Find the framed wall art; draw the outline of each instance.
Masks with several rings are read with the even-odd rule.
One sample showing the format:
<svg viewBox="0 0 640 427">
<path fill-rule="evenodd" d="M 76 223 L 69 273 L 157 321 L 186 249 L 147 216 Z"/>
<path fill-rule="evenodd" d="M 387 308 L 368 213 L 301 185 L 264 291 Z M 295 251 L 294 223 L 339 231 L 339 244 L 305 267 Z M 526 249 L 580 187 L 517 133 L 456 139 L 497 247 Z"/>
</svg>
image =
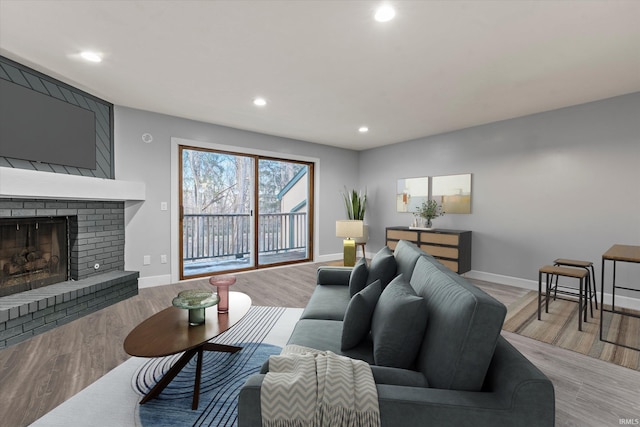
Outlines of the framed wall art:
<svg viewBox="0 0 640 427">
<path fill-rule="evenodd" d="M 467 214 L 471 213 L 471 174 L 436 176 L 432 177 L 431 190 L 431 198 L 441 205 L 443 211 L 447 214 Z"/>
<path fill-rule="evenodd" d="M 413 213 L 423 202 L 428 200 L 429 196 L 429 177 L 419 177 L 415 178 L 408 178 L 398 179 L 397 183 L 396 200 L 397 212 L 409 212 Z"/>
</svg>

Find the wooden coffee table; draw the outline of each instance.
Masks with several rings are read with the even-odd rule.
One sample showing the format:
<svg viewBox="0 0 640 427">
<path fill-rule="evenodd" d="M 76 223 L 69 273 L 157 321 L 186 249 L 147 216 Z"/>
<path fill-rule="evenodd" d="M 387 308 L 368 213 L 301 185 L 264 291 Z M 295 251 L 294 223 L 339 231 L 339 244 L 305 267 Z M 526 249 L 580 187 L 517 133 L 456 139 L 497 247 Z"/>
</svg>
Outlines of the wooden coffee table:
<svg viewBox="0 0 640 427">
<path fill-rule="evenodd" d="M 140 402 L 141 405 L 158 396 L 162 391 L 185 366 L 193 356 L 197 354 L 197 362 L 192 405 L 192 409 L 197 409 L 199 401 L 199 396 L 203 351 L 214 351 L 235 353 L 243 348 L 208 342 L 208 341 L 226 331 L 240 321 L 247 313 L 251 306 L 251 300 L 248 295 L 238 292 L 229 292 L 229 311 L 225 313 L 218 313 L 216 305 L 206 309 L 205 324 L 190 327 L 188 319 L 188 310 L 174 307 L 170 307 L 148 318 L 130 332 L 124 342 L 124 349 L 129 355 L 141 357 L 162 357 L 184 352 L 180 358 Z"/>
</svg>

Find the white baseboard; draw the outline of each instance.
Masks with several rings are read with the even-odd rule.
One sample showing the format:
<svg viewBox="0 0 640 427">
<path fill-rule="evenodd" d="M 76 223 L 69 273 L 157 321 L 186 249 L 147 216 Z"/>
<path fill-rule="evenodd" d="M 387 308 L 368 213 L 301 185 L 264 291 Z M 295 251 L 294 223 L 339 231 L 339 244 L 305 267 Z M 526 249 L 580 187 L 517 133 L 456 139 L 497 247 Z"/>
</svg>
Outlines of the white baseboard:
<svg viewBox="0 0 640 427">
<path fill-rule="evenodd" d="M 464 277 L 479 280 L 522 288 L 538 292 L 538 282 L 536 281 L 484 272 L 472 270 L 464 274 Z M 616 295 L 616 306 L 636 310 L 640 310 L 640 299 L 624 296 Z M 605 293 L 604 296 L 604 300 L 605 304 L 611 304 L 611 294 Z M 599 290 L 597 289 L 598 300 L 601 301 L 601 296 Z"/>
</svg>

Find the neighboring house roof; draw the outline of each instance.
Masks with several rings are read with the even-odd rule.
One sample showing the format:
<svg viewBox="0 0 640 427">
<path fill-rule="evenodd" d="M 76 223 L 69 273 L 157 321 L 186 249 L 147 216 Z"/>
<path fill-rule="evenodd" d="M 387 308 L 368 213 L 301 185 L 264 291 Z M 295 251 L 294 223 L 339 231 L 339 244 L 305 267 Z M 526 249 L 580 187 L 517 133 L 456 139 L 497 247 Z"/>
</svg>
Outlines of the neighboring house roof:
<svg viewBox="0 0 640 427">
<path fill-rule="evenodd" d="M 277 197 L 278 200 L 282 200 L 282 199 L 286 194 L 302 177 L 306 175 L 307 168 L 301 168 L 299 172 L 290 180 L 278 194 Z"/>
</svg>

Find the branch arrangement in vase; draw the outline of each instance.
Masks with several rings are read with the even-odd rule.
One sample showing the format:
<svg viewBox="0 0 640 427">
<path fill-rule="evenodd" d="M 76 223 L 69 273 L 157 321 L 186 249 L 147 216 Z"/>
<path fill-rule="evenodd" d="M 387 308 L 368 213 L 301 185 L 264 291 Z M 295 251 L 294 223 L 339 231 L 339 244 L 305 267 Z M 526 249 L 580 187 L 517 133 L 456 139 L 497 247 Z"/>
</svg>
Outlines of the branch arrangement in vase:
<svg viewBox="0 0 640 427">
<path fill-rule="evenodd" d="M 439 216 L 443 216 L 445 213 L 442 208 L 436 201 L 431 199 L 424 202 L 417 208 L 414 214 L 417 218 L 423 218 L 426 222 L 426 228 L 431 228 L 432 224 L 431 225 L 431 220 Z"/>
</svg>

